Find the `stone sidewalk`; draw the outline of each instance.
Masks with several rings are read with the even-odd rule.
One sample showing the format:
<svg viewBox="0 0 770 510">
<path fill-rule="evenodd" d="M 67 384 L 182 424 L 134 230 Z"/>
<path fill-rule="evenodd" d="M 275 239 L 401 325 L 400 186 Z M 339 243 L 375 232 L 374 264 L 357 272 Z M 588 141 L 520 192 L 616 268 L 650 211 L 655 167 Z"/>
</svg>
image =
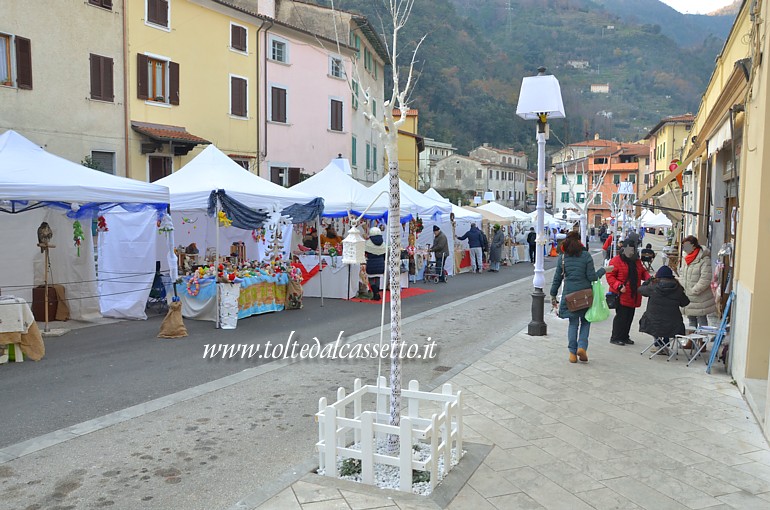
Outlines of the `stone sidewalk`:
<svg viewBox="0 0 770 510">
<path fill-rule="evenodd" d="M 548 315 L 548 337 L 529 337 L 524 329 L 448 380 L 465 394 L 465 442 L 485 446 L 488 453 L 474 471 L 461 479 L 445 480 L 429 498 L 308 474 L 256 507 L 265 510 L 388 509 L 415 510 L 445 508 L 453 510 L 532 509 L 736 509 L 745 510 L 770 508 L 770 449 L 751 412 L 722 365 L 715 365 L 711 375 L 705 373 L 705 362 L 698 360 L 688 367 L 685 354 L 667 363 L 664 357 L 649 358 L 638 353 L 648 345 L 650 338 L 632 330 L 635 346 L 615 346 L 608 343 L 612 319 L 592 325 L 588 364 L 567 362 L 566 321 Z M 253 508 L 246 499 L 232 508 Z M 639 309 L 634 324 L 642 316 Z"/>
</svg>

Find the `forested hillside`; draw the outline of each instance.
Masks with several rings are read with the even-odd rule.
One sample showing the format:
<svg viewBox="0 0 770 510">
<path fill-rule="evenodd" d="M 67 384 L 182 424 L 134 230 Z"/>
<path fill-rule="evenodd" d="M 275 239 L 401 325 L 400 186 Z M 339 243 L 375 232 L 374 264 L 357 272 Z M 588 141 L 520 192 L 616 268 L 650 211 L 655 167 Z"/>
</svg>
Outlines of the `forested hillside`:
<svg viewBox="0 0 770 510">
<path fill-rule="evenodd" d="M 663 27 L 687 17 L 654 0 L 417 0 L 407 27 L 401 37 L 402 65 L 408 64 L 407 52 L 420 36 L 429 34 L 418 55 L 419 77 L 410 106 L 420 110 L 420 134 L 453 144 L 463 153 L 484 142 L 534 153 L 534 126 L 515 117 L 515 109 L 522 76 L 533 75 L 541 64 L 560 80 L 568 119 L 553 122 L 552 132 L 567 144 L 598 134 L 604 138 L 635 140 L 644 136 L 662 117 L 695 111 L 732 22 L 731 16 L 710 17 L 724 22 L 715 29 L 700 28 L 700 40 L 689 38 L 684 45 L 667 36 Z M 385 14 L 381 0 L 334 0 L 335 8 L 364 13 L 379 28 Z M 649 9 L 661 7 L 657 24 L 640 12 L 637 18 L 622 10 L 633 4 Z M 610 94 L 591 93 L 591 84 L 609 84 Z M 587 62 L 586 68 L 575 68 L 575 62 Z M 330 5 L 329 0 L 317 0 L 319 4 Z M 612 13 L 604 4 L 615 4 Z"/>
</svg>

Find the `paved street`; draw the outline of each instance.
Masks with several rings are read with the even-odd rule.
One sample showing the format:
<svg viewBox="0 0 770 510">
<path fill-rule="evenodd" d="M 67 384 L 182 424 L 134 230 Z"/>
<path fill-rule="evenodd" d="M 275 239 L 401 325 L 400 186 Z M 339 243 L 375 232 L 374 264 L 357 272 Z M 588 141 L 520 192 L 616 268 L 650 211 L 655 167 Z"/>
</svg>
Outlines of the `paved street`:
<svg viewBox="0 0 770 510">
<path fill-rule="evenodd" d="M 204 345 L 214 343 L 285 343 L 291 331 L 296 331 L 294 338 L 304 344 L 316 336 L 323 342 L 334 341 L 342 330 L 349 336 L 377 326 L 380 320 L 380 307 L 372 304 L 326 299 L 322 308 L 319 299 L 306 299 L 302 310 L 256 316 L 240 321 L 236 330 L 216 331 L 211 322 L 185 320 L 189 336 L 179 340 L 163 340 L 156 338 L 161 318 L 155 317 L 147 321 L 124 321 L 119 323 L 74 330 L 64 336 L 46 339 L 46 357 L 38 363 L 11 364 L 0 367 L 0 375 L 7 387 L 25 388 L 21 402 L 13 393 L 0 392 L 0 405 L 4 411 L 0 416 L 0 448 L 138 404 L 230 375 L 266 362 L 254 359 L 214 360 L 202 361 Z M 526 262 L 509 267 L 503 267 L 500 273 L 467 274 L 453 278 L 445 286 L 418 282 L 414 286 L 435 291 L 402 300 L 403 317 L 408 317 L 499 285 L 531 275 L 533 266 Z M 464 342 L 444 342 L 444 356 L 455 348 L 466 349 Z M 546 258 L 546 268 L 553 266 L 553 260 Z M 386 322 L 390 313 L 386 309 Z"/>
<path fill-rule="evenodd" d="M 531 283 L 528 278 L 464 297 L 437 301 L 403 320 L 405 341 L 423 343 L 429 336 L 439 343 L 438 359 L 404 363 L 404 381 L 415 378 L 428 388 L 447 380 L 465 392 L 467 450 L 484 449 L 478 467 L 474 464 L 467 479 L 446 480 L 431 498 L 421 498 L 318 477 L 309 472 L 318 464 L 313 447 L 318 432 L 313 417 L 320 396 L 333 398 L 339 385 L 350 389 L 355 376 L 371 382 L 379 372 L 376 360 L 274 362 L 257 366 L 230 366 L 226 375 L 114 412 L 67 427 L 47 426 L 57 431 L 0 448 L 0 509 L 96 508 L 137 509 L 210 509 L 437 508 L 468 509 L 560 508 L 735 509 L 767 508 L 770 497 L 770 450 L 740 394 L 720 366 L 709 376 L 700 360 L 687 369 L 684 360 L 649 359 L 638 355 L 648 338 L 632 330 L 637 346 L 616 347 L 607 342 L 612 321 L 593 325 L 588 365 L 566 363 L 565 322 L 548 315 L 549 336 L 535 339 L 526 335 Z M 507 274 L 456 277 L 446 288 L 470 285 Z M 150 366 L 207 365 L 195 351 L 187 363 L 181 358 Z M 347 338 L 355 343 L 377 341 L 378 331 L 369 330 Z M 146 345 L 167 344 L 153 339 L 148 321 Z M 4 402 L 4 411 L 24 404 L 24 400 Z M 335 314 L 333 329 L 348 320 Z M 34 370 L 43 363 L 13 366 Z M 68 392 L 82 392 L 83 380 Z M 531 266 L 522 264 L 513 270 L 531 271 Z M 127 369 L 114 372 L 129 381 Z M 14 421 L 3 411 L 3 425 Z M 66 342 L 68 336 L 48 342 Z"/>
</svg>

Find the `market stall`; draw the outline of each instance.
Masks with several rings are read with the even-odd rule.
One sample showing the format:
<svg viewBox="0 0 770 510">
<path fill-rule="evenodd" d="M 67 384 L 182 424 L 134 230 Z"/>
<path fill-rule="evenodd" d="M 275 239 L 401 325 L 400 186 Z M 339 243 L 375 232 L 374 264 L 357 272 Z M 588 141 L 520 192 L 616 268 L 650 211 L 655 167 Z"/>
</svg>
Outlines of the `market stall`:
<svg viewBox="0 0 770 510">
<path fill-rule="evenodd" d="M 343 158 L 336 158 L 324 169 L 289 189 L 297 191 L 316 194 L 324 199 L 324 207 L 322 213 L 322 224 L 318 226 L 305 226 L 305 230 L 315 228 L 322 232 L 330 225 L 334 226 L 341 239 L 344 239 L 350 218 L 357 219 L 366 211 L 362 219 L 369 224 L 381 224 L 387 222 L 388 208 L 388 197 L 384 195 L 378 197 L 378 193 L 355 180 L 343 170 L 347 161 Z M 292 260 L 299 265 L 307 276 L 303 283 L 304 296 L 349 299 L 358 295 L 360 280 L 366 287 L 366 278 L 360 279 L 361 266 L 357 264 L 347 266 L 341 263 L 341 246 L 328 247 L 320 246 L 315 250 L 307 250 L 299 238 L 292 246 Z M 401 208 L 401 222 L 406 224 L 411 218 L 411 211 Z M 364 227 L 362 232 L 368 232 L 368 228 Z M 320 256 L 324 261 L 320 266 Z M 330 247 L 334 250 L 330 256 Z"/>
<path fill-rule="evenodd" d="M 222 287 L 217 293 L 209 291 L 215 298 L 225 289 L 238 303 L 238 318 L 283 309 L 282 286 L 286 284 L 280 274 L 287 272 L 292 239 L 292 223 L 313 222 L 323 210 L 323 198 L 279 186 L 245 170 L 212 144 L 178 171 L 158 181 L 169 188 L 172 216 L 177 224 L 177 238 L 184 276 L 182 284 L 187 292 L 183 299 L 183 316 L 211 320 L 210 309 L 213 305 L 202 297 L 192 301 L 189 289 L 209 277 L 231 287 Z M 262 296 L 253 307 L 244 301 L 255 295 Z M 241 282 L 237 286 L 227 283 L 227 278 Z M 208 309 L 210 313 L 198 313 L 192 308 Z M 205 266 L 204 273 L 196 276 L 200 266 Z M 275 303 L 268 303 L 271 295 L 276 297 Z M 221 319 L 223 311 L 220 306 L 218 311 Z"/>
<path fill-rule="evenodd" d="M 424 194 L 436 200 L 441 200 L 451 204 L 452 212 L 448 215 L 442 214 L 441 219 L 441 223 L 445 225 L 449 224 L 450 230 L 443 232 L 446 234 L 451 246 L 453 246 L 451 274 L 457 274 L 471 271 L 470 252 L 467 241 L 458 241 L 455 237 L 461 235 L 470 229 L 470 224 L 475 223 L 480 226 L 482 225 L 483 217 L 479 212 L 471 211 L 461 207 L 452 204 L 433 188 L 429 188 Z"/>
<path fill-rule="evenodd" d="M 0 211 L 11 214 L 0 214 L 0 230 L 5 241 L 0 259 L 9 270 L 3 277 L 3 294 L 13 294 L 34 304 L 33 289 L 46 281 L 62 285 L 72 320 L 95 320 L 102 316 L 137 319 L 146 319 L 145 308 L 155 274 L 156 260 L 166 260 L 174 254 L 168 249 L 167 236 L 158 236 L 157 224 L 170 203 L 166 187 L 115 176 L 85 167 L 49 153 L 14 131 L 10 130 L 0 135 Z M 93 249 L 98 238 L 98 273 Z"/>
<path fill-rule="evenodd" d="M 399 179 L 400 200 L 401 208 L 409 211 L 414 218 L 410 225 L 402 231 L 401 240 L 401 248 L 407 251 L 407 266 L 409 274 L 414 281 L 421 275 L 429 256 L 429 248 L 433 243 L 432 225 L 438 225 L 446 236 L 450 247 L 450 254 L 444 266 L 450 276 L 454 271 L 454 255 L 451 250 L 452 242 L 452 233 L 450 216 L 452 212 L 452 206 L 448 201 L 432 198 L 421 193 L 403 181 Z M 389 176 L 387 175 L 369 188 L 378 193 L 389 190 Z M 386 194 L 381 198 L 388 199 Z"/>
</svg>

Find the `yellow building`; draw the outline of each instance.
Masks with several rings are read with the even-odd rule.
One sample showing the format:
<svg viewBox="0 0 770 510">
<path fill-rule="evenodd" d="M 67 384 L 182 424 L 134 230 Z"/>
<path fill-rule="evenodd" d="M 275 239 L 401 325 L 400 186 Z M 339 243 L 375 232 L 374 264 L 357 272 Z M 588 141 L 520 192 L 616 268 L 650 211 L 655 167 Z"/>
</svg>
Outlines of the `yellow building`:
<svg viewBox="0 0 770 510">
<path fill-rule="evenodd" d="M 770 62 L 761 56 L 770 54 L 770 2 L 744 0 L 737 18 L 721 53 L 693 124 L 682 167 L 686 195 L 683 208 L 696 211 L 693 228 L 702 244 L 711 247 L 713 263 L 722 262 L 726 267 L 718 276 L 719 302 L 724 308 L 727 294 L 734 292 L 730 316 L 729 370 L 767 436 L 770 440 L 770 406 L 765 404 L 770 397 L 768 374 L 770 368 L 770 318 L 765 293 L 770 283 L 770 265 L 766 261 L 770 248 L 770 236 L 767 228 L 770 218 L 770 156 L 765 156 L 764 149 L 770 146 L 770 107 L 768 103 L 770 72 Z M 675 178 L 677 173 L 672 172 L 647 194 L 652 194 Z"/>
<path fill-rule="evenodd" d="M 182 167 L 208 143 L 212 143 L 246 168 L 256 168 L 258 123 L 257 104 L 257 38 L 261 23 L 254 12 L 210 0 L 179 1 L 146 0 L 126 2 L 126 48 L 125 53 L 127 102 L 127 176 L 140 180 L 154 181 Z"/>
<path fill-rule="evenodd" d="M 694 119 L 693 114 L 683 114 L 685 115 L 672 116 L 662 119 L 647 135 L 642 143 L 649 144 L 650 150 L 650 164 L 647 172 L 642 178 L 642 185 L 640 191 L 645 191 L 651 188 L 661 180 L 669 170 L 669 166 L 674 159 L 682 160 L 685 147 Z"/>
<path fill-rule="evenodd" d="M 401 180 L 418 190 L 419 156 L 424 149 L 424 138 L 418 135 L 418 110 L 410 108 L 407 112 L 405 121 L 398 131 L 399 175 Z M 393 115 L 397 121 L 400 117 L 400 110 L 394 110 Z"/>
</svg>

